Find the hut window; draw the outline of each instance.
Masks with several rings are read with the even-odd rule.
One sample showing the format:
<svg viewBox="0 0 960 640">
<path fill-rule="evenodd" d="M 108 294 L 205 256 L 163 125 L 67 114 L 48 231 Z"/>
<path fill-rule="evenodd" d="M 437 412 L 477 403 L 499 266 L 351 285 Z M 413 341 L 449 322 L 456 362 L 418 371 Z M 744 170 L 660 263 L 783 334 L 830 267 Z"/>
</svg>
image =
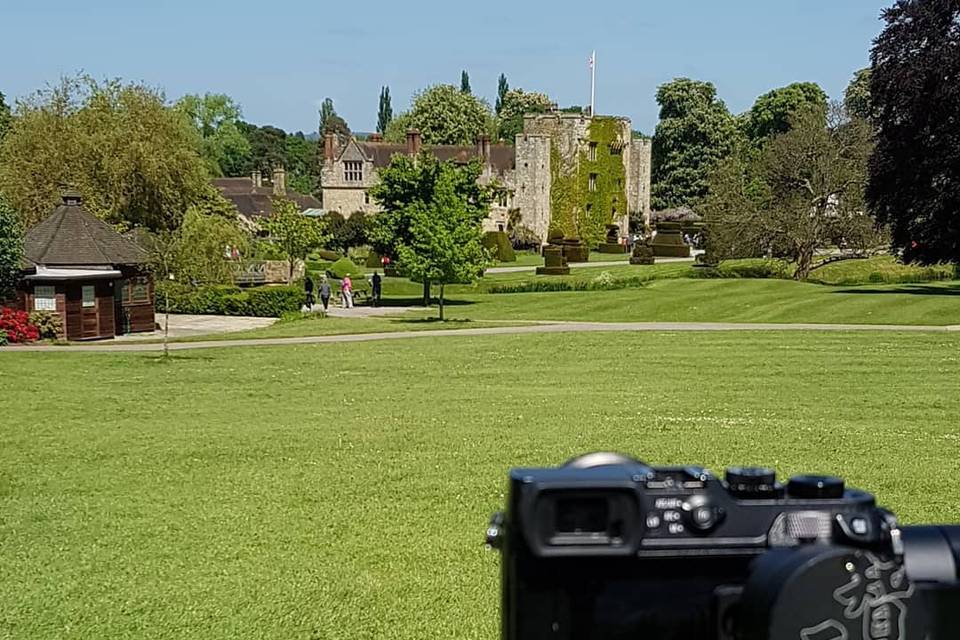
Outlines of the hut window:
<svg viewBox="0 0 960 640">
<path fill-rule="evenodd" d="M 149 295 L 147 279 L 143 277 L 139 277 L 129 282 L 129 302 L 132 304 L 141 304 L 149 302 Z"/>
<path fill-rule="evenodd" d="M 56 301 L 55 286 L 47 285 L 38 285 L 34 287 L 34 310 L 43 311 L 56 311 Z"/>
<path fill-rule="evenodd" d="M 95 292 L 95 287 L 92 285 L 82 285 L 82 308 L 89 308 L 94 307 L 96 303 Z"/>
</svg>

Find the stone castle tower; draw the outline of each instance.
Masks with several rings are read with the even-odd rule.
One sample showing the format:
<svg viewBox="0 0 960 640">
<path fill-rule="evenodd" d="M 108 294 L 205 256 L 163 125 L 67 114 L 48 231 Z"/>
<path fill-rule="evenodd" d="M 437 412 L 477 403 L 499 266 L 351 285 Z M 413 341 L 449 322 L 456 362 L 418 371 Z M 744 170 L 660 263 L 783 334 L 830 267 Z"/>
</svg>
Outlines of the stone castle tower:
<svg viewBox="0 0 960 640">
<path fill-rule="evenodd" d="M 376 184 L 378 170 L 388 165 L 392 156 L 398 154 L 414 156 L 421 152 L 431 153 L 441 161 L 464 162 L 479 160 L 484 168 L 479 181 L 497 186 L 497 195 L 485 224 L 487 230 L 506 230 L 510 223 L 522 224 L 545 244 L 551 232 L 598 241 L 604 236 L 606 224 L 617 224 L 624 236 L 628 232 L 630 215 L 638 215 L 649 221 L 651 146 L 649 141 L 632 139 L 631 123 L 628 118 L 559 113 L 526 115 L 522 134 L 516 136 L 515 145 L 493 144 L 483 136 L 474 145 L 423 145 L 419 132 L 409 131 L 406 144 L 389 144 L 377 136 L 365 141 L 349 140 L 342 148 L 332 135 L 324 140 L 324 160 L 321 177 L 324 209 L 348 216 L 357 211 L 375 213 L 380 208 L 369 196 L 368 189 Z"/>
</svg>

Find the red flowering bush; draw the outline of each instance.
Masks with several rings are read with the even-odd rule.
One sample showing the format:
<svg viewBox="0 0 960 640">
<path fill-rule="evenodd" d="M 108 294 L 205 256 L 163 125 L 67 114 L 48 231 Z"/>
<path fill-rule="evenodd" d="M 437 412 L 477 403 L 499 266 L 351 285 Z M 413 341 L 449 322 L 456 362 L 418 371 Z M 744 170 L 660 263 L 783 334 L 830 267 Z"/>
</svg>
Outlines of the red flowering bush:
<svg viewBox="0 0 960 640">
<path fill-rule="evenodd" d="M 15 310 L 11 308 L 2 308 L 0 311 L 0 332 L 2 332 L 10 343 L 15 343 L 32 342 L 39 339 L 39 332 L 36 326 L 32 325 L 26 312 Z"/>
</svg>

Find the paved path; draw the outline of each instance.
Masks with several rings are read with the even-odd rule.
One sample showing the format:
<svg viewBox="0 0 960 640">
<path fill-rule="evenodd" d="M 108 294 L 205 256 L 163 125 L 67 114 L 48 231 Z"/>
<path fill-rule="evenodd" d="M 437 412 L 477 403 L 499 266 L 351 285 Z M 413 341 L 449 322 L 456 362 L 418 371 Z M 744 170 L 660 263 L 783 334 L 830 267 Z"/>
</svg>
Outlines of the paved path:
<svg viewBox="0 0 960 640">
<path fill-rule="evenodd" d="M 170 314 L 169 334 L 171 338 L 187 337 L 249 330 L 269 326 L 275 322 L 276 318 L 176 314 Z M 131 334 L 118 337 L 114 340 L 121 342 L 162 339 L 163 335 L 164 314 L 157 312 L 155 320 L 162 329 L 152 332 Z"/>
<path fill-rule="evenodd" d="M 629 261 L 625 259 L 621 260 L 580 263 L 574 263 L 570 265 L 572 269 L 598 267 L 629 266 Z M 486 269 L 485 273 L 490 274 L 524 272 L 534 272 L 538 265 L 530 265 L 530 266 L 496 267 Z M 666 257 L 659 257 L 655 259 L 657 264 L 686 262 L 692 263 L 694 258 Z"/>
<path fill-rule="evenodd" d="M 825 324 L 695 323 L 657 322 L 641 323 L 556 322 L 502 327 L 412 331 L 284 338 L 170 343 L 169 350 L 182 350 L 260 346 L 274 346 L 394 340 L 417 338 L 478 336 L 520 334 L 587 332 L 688 332 L 779 331 L 814 331 L 840 332 L 859 331 L 935 332 L 939 333 L 960 332 L 960 326 Z M 114 342 L 65 346 L 15 345 L 0 349 L 0 354 L 22 351 L 105 352 L 135 352 L 162 351 L 162 344 L 145 344 L 133 342 Z"/>
</svg>

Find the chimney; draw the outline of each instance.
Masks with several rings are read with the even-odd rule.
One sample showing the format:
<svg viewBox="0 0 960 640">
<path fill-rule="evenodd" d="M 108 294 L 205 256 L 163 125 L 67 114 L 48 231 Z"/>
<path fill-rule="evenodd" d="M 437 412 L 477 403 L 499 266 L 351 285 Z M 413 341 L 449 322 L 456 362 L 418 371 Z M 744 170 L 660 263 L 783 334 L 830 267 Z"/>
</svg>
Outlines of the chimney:
<svg viewBox="0 0 960 640">
<path fill-rule="evenodd" d="M 407 154 L 414 157 L 418 155 L 421 149 L 421 135 L 419 131 L 415 129 L 412 129 L 407 131 Z"/>
<path fill-rule="evenodd" d="M 262 186 L 262 175 L 260 169 L 256 169 L 252 171 L 251 178 L 252 186 L 255 188 Z"/>
<path fill-rule="evenodd" d="M 381 143 L 383 140 L 382 134 L 378 133 L 372 133 L 369 137 L 369 142 L 377 143 Z"/>
<path fill-rule="evenodd" d="M 285 170 L 283 166 L 278 166 L 273 169 L 273 181 L 272 179 L 273 192 L 275 196 L 286 196 L 285 175 Z"/>
<path fill-rule="evenodd" d="M 327 133 L 324 137 L 324 154 L 325 162 L 333 162 L 335 158 L 336 142 L 336 136 L 332 133 Z"/>
<path fill-rule="evenodd" d="M 479 137 L 478 144 L 478 155 L 485 168 L 490 168 L 491 156 L 490 136 L 484 134 Z"/>
</svg>

